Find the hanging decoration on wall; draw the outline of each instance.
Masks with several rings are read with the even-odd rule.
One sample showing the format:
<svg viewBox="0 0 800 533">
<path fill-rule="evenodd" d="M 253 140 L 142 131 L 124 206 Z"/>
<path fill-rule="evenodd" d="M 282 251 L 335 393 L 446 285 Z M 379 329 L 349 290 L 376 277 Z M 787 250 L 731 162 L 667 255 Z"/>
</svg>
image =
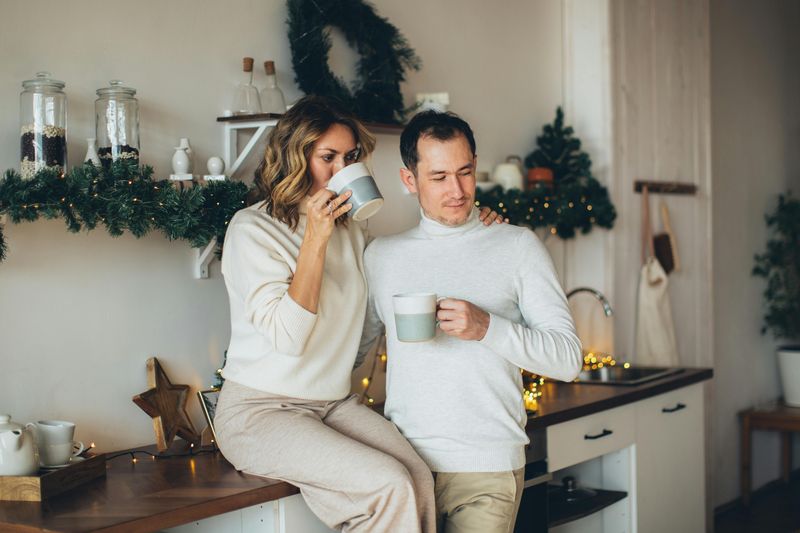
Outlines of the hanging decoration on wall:
<svg viewBox="0 0 800 533">
<path fill-rule="evenodd" d="M 404 106 L 400 88 L 407 70 L 419 70 L 421 61 L 397 28 L 376 13 L 373 7 L 360 0 L 288 0 L 288 33 L 292 54 L 292 61 L 298 85 L 306 93 L 336 98 L 349 107 L 361 120 L 382 123 L 402 123 L 407 110 Z M 357 51 L 360 57 L 357 66 L 358 79 L 352 91 L 332 72 L 328 63 L 331 41 L 327 31 L 328 26 L 340 29 L 349 45 Z"/>
<path fill-rule="evenodd" d="M 188 241 L 193 247 L 205 247 L 215 236 L 221 244 L 229 221 L 235 212 L 245 206 L 248 189 L 244 183 L 236 181 L 212 181 L 203 186 L 176 189 L 169 180 L 153 180 L 153 168 L 120 160 L 112 163 L 107 170 L 89 163 L 74 167 L 63 178 L 55 171 L 46 169 L 38 172 L 30 179 L 23 180 L 16 170 L 8 170 L 0 181 L 0 215 L 5 215 L 14 223 L 63 217 L 69 231 L 92 230 L 102 223 L 113 237 L 128 231 L 139 239 L 153 230 L 162 232 L 168 239 Z M 0 228 L 0 262 L 5 258 L 5 244 L 2 225 Z"/>
<path fill-rule="evenodd" d="M 163 452 L 167 450 L 175 437 L 179 436 L 191 444 L 199 444 L 200 437 L 193 425 L 186 409 L 186 405 L 190 387 L 186 385 L 176 385 L 172 384 L 155 356 L 147 359 L 147 370 L 148 390 L 133 397 L 133 402 L 152 418 L 158 451 Z"/>
<path fill-rule="evenodd" d="M 535 229 L 544 227 L 549 228 L 550 234 L 557 235 L 563 239 L 573 238 L 578 230 L 585 234 L 595 226 L 612 228 L 617 213 L 610 200 L 607 189 L 591 175 L 591 161 L 588 155 L 580 150 L 581 146 L 580 140 L 574 137 L 572 127 L 564 127 L 564 116 L 560 106 L 556 112 L 555 123 L 543 127 L 543 134 L 537 138 L 537 149 L 525 158 L 525 165 L 530 168 L 546 168 L 552 170 L 552 180 L 534 180 L 528 190 L 511 189 L 504 191 L 499 186 L 489 190 L 477 189 L 476 194 L 476 205 L 490 207 L 508 219 L 511 224 L 528 226 Z"/>
</svg>

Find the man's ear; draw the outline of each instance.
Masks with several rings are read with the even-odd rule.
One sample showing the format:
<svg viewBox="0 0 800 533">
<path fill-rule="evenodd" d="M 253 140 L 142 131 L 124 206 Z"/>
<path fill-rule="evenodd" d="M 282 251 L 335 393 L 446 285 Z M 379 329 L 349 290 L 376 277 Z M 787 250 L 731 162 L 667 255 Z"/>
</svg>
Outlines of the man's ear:
<svg viewBox="0 0 800 533">
<path fill-rule="evenodd" d="M 400 176 L 401 180 L 407 189 L 411 194 L 417 194 L 418 192 L 415 175 L 411 171 L 406 168 L 400 168 Z"/>
</svg>

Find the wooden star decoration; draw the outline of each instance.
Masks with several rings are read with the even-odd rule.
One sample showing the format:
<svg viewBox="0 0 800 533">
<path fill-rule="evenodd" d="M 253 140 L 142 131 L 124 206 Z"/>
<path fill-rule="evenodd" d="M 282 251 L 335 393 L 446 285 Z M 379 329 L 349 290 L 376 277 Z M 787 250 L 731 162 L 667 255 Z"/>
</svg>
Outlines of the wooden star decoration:
<svg viewBox="0 0 800 533">
<path fill-rule="evenodd" d="M 149 390 L 133 397 L 133 402 L 146 413 L 153 418 L 153 423 L 157 447 L 160 452 L 166 451 L 176 435 L 193 444 L 199 443 L 199 436 L 186 411 L 186 404 L 190 387 L 186 385 L 173 385 L 156 358 L 152 357 L 147 360 L 147 374 Z"/>
</svg>

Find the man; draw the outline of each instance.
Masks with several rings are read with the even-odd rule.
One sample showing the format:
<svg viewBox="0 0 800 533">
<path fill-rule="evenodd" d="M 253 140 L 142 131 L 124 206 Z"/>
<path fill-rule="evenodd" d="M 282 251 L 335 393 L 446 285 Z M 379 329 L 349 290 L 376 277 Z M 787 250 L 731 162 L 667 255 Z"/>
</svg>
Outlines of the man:
<svg viewBox="0 0 800 533">
<path fill-rule="evenodd" d="M 581 349 L 563 292 L 547 251 L 531 230 L 505 224 L 481 228 L 474 203 L 476 162 L 475 141 L 469 125 L 454 114 L 427 111 L 414 116 L 401 135 L 401 154 L 406 167 L 399 172 L 406 189 L 418 195 L 423 218 L 418 226 L 402 234 L 376 239 L 365 252 L 365 267 L 371 294 L 365 337 L 385 323 L 388 344 L 387 395 L 384 414 L 395 423 L 434 472 L 437 514 L 441 532 L 506 533 L 512 531 L 521 495 L 523 477 L 526 415 L 523 402 L 520 368 L 552 378 L 570 381 L 576 377 L 582 362 Z M 436 314 L 440 330 L 432 341 L 405 344 L 397 339 L 391 296 L 411 292 L 430 292 L 442 297 Z"/>
</svg>

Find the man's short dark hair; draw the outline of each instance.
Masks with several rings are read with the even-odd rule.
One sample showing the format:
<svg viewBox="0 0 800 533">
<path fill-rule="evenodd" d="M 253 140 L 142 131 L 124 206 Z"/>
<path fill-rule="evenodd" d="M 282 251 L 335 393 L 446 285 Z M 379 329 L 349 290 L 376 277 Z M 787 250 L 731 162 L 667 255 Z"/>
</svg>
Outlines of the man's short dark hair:
<svg viewBox="0 0 800 533">
<path fill-rule="evenodd" d="M 400 142 L 400 149 L 403 162 L 408 169 L 416 174 L 419 155 L 417 147 L 418 141 L 421 137 L 431 137 L 440 141 L 446 141 L 462 135 L 466 138 L 474 156 L 476 152 L 476 145 L 472 130 L 468 123 L 452 112 L 440 112 L 430 110 L 417 113 L 409 122 L 402 132 Z"/>
</svg>

